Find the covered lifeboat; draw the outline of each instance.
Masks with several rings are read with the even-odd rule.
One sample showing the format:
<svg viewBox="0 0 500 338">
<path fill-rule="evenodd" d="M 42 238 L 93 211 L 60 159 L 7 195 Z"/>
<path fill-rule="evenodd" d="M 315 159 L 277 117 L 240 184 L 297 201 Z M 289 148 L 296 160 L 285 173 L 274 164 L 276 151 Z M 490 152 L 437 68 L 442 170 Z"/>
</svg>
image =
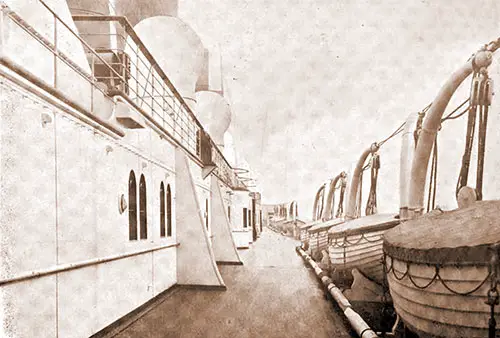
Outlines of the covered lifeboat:
<svg viewBox="0 0 500 338">
<path fill-rule="evenodd" d="M 461 83 L 472 73 L 476 76 L 484 77 L 486 69 L 492 62 L 492 53 L 498 48 L 500 40 L 491 43 L 477 53 L 461 68 L 455 72 L 439 93 L 424 121 L 416 149 L 411 170 L 410 188 L 408 194 L 408 215 L 411 220 L 387 232 L 384 241 L 384 254 L 385 268 L 391 296 L 396 311 L 406 327 L 424 337 L 495 337 L 495 322 L 494 317 L 498 315 L 498 293 L 497 289 L 499 264 L 500 222 L 498 217 L 500 210 L 500 201 L 474 201 L 481 198 L 480 189 L 473 189 L 465 186 L 457 193 L 459 209 L 447 212 L 432 213 L 422 216 L 426 173 L 433 142 L 440 126 L 443 113 L 453 93 Z M 478 103 L 487 109 L 490 103 L 484 81 L 472 94 L 483 91 L 483 99 Z M 476 99 L 471 95 L 471 107 L 476 108 Z"/>
</svg>

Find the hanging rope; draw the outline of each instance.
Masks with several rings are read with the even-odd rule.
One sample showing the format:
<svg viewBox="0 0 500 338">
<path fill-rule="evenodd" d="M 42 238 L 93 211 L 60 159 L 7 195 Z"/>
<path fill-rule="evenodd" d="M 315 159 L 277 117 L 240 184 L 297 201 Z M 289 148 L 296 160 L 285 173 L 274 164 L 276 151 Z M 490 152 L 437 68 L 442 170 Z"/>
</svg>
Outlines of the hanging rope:
<svg viewBox="0 0 500 338">
<path fill-rule="evenodd" d="M 335 193 L 334 191 L 331 204 L 331 208 L 329 214 L 330 215 L 326 215 L 327 217 L 328 218 L 324 220 L 326 221 L 328 219 L 332 219 L 334 214 L 335 200 Z M 336 191 L 336 186 L 335 189 Z"/>
<path fill-rule="evenodd" d="M 325 186 L 323 186 L 323 188 L 320 194 L 320 205 L 318 209 L 317 220 L 321 219 L 321 216 L 323 212 L 324 204 L 324 198 Z"/>
<path fill-rule="evenodd" d="M 459 176 L 457 180 L 456 195 L 457 197 L 461 188 L 467 185 L 470 167 L 470 162 L 474 140 L 476 125 L 476 120 L 478 125 L 478 141 L 476 187 L 476 196 L 477 200 L 482 200 L 482 194 L 484 166 L 486 135 L 489 106 L 491 103 L 492 83 L 488 76 L 486 69 L 482 69 L 478 72 L 474 72 L 471 87 L 471 92 L 468 119 L 466 133 L 466 142 Z"/>
<path fill-rule="evenodd" d="M 437 135 L 436 133 L 433 149 L 432 161 L 430 175 L 428 195 L 427 204 L 427 212 L 435 209 L 435 205 L 437 185 L 437 181 L 438 159 L 438 148 Z"/>
<path fill-rule="evenodd" d="M 441 275 L 441 266 L 437 264 L 433 265 L 434 269 L 434 276 L 430 279 L 434 282 L 439 281 L 443 286 L 447 290 L 451 293 L 455 295 L 463 296 L 467 296 L 472 294 L 476 292 L 489 280 L 493 273 L 489 272 L 484 279 L 471 289 L 467 291 L 460 291 L 452 289 L 446 280 Z M 396 280 L 401 281 L 407 276 L 410 281 L 416 288 L 423 289 L 427 288 L 433 283 L 428 283 L 424 285 L 415 284 L 415 279 L 414 277 L 418 278 L 420 276 L 412 276 L 410 272 L 410 267 L 411 263 L 407 262 L 405 263 L 406 267 L 404 273 L 400 271 L 396 272 L 394 265 L 394 259 L 391 258 L 391 264 L 389 268 L 386 268 L 386 272 L 387 276 L 392 270 L 392 274 Z M 384 254 L 384 259 L 387 263 L 387 258 L 388 256 Z M 432 268 L 432 265 L 428 266 Z M 402 273 L 402 275 L 398 274 Z"/>
<path fill-rule="evenodd" d="M 486 304 L 490 306 L 489 331 L 489 338 L 495 338 L 496 329 L 495 310 L 495 306 L 499 304 L 499 294 L 497 289 L 499 274 L 499 264 L 498 249 L 498 245 L 492 247 L 493 252 L 490 259 L 489 272 L 491 276 L 490 283 L 490 289 L 488 290 Z"/>
<path fill-rule="evenodd" d="M 370 190 L 365 211 L 365 215 L 372 215 L 377 213 L 377 194 L 376 196 L 377 186 L 378 174 L 380 167 L 380 159 L 378 154 L 373 154 L 371 160 L 371 183 Z"/>
<path fill-rule="evenodd" d="M 335 216 L 337 218 L 343 217 L 342 216 L 344 211 L 343 210 L 344 199 L 345 191 L 347 183 L 345 177 L 342 177 L 341 180 L 340 184 L 341 184 L 340 188 L 340 192 L 339 201 L 337 208 L 337 212 Z"/>
<path fill-rule="evenodd" d="M 358 195 L 358 199 L 356 207 L 356 212 L 355 217 L 357 218 L 361 216 L 361 212 L 362 196 L 363 177 L 363 173 L 366 169 L 368 165 L 364 167 L 360 174 L 359 183 Z"/>
<path fill-rule="evenodd" d="M 491 98 L 490 96 L 492 83 L 488 76 L 486 72 L 481 75 L 483 75 L 483 80 L 481 84 L 480 97 L 480 101 L 478 135 L 478 156 L 477 165 L 476 188 L 477 200 L 482 200 L 483 175 L 484 169 L 485 148 L 486 142 L 486 136 L 489 106 L 491 103 Z"/>
<path fill-rule="evenodd" d="M 416 127 L 414 133 L 414 142 L 415 148 L 416 148 L 418 141 L 419 136 L 422 129 L 423 121 L 424 118 L 426 113 L 430 108 L 432 104 L 431 102 L 429 105 L 425 107 L 422 111 L 418 113 L 418 119 L 416 123 Z"/>
<path fill-rule="evenodd" d="M 462 157 L 462 164 L 457 183 L 456 192 L 456 196 L 458 196 L 458 193 L 461 188 L 467 185 L 470 163 L 470 159 L 473 145 L 475 128 L 476 117 L 477 103 L 477 98 L 479 91 L 479 81 L 478 74 L 474 72 L 471 87 L 471 94 L 470 105 L 467 124 L 466 135 L 466 140 L 464 153 Z"/>
</svg>

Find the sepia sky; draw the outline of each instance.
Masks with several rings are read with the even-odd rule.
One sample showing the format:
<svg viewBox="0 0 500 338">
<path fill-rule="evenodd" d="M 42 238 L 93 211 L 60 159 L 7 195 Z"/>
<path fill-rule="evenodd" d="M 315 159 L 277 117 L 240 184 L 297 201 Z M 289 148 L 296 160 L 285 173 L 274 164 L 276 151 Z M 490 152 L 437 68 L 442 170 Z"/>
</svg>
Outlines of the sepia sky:
<svg viewBox="0 0 500 338">
<path fill-rule="evenodd" d="M 179 17 L 191 25 L 204 41 L 220 44 L 226 90 L 233 112 L 231 131 L 236 145 L 255 171 L 265 202 L 272 203 L 295 199 L 299 201 L 299 214 L 310 219 L 314 194 L 322 183 L 342 170 L 348 170 L 365 148 L 375 141 L 382 140 L 401 124 L 410 113 L 418 111 L 432 101 L 440 86 L 455 69 L 464 63 L 480 45 L 500 36 L 500 2 L 493 0 L 384 1 L 368 0 L 297 0 L 293 1 L 245 0 L 186 0 L 179 3 Z M 381 180 L 388 191 L 397 195 L 397 159 L 400 149 L 400 139 L 396 138 L 383 149 L 392 154 L 390 162 L 382 158 Z M 395 205 L 384 205 L 380 208 L 394 210 Z"/>
</svg>

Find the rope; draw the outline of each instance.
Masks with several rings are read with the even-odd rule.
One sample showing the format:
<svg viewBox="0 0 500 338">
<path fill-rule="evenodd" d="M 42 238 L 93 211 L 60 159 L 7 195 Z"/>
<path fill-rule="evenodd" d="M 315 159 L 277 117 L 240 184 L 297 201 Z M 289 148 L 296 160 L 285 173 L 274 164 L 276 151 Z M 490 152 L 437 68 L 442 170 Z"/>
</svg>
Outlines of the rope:
<svg viewBox="0 0 500 338">
<path fill-rule="evenodd" d="M 477 165 L 476 188 L 477 200 L 482 200 L 483 175 L 484 169 L 485 146 L 486 140 L 486 135 L 488 115 L 489 109 L 488 94 L 490 90 L 491 83 L 488 78 L 487 80 L 482 82 L 481 91 L 480 103 L 481 103 L 479 115 L 478 140 L 478 154 Z"/>
<path fill-rule="evenodd" d="M 361 234 L 361 237 L 356 240 L 351 242 L 347 239 L 350 236 L 344 236 L 341 243 L 338 243 L 340 238 L 341 237 L 334 238 L 335 241 L 333 243 L 330 239 L 329 244 L 329 246 L 334 248 L 338 247 L 339 248 L 346 248 L 344 247 L 355 245 L 360 243 L 363 239 L 368 243 L 372 243 L 379 242 L 381 239 L 381 235 L 377 235 L 375 239 L 373 240 L 368 239 L 369 237 L 364 234 Z"/>
<path fill-rule="evenodd" d="M 320 196 L 320 200 L 321 204 L 320 203 L 319 213 L 317 214 L 317 218 L 315 219 L 320 219 L 323 211 L 324 205 L 324 197 L 325 189 L 322 189 Z"/>
<path fill-rule="evenodd" d="M 445 117 L 441 119 L 441 122 L 443 122 L 449 119 L 455 119 L 463 115 L 467 110 L 467 109 L 463 112 L 461 113 L 457 116 L 451 116 L 466 104 L 466 103 L 470 102 L 470 97 L 464 101 L 450 113 Z"/>
<path fill-rule="evenodd" d="M 437 180 L 438 158 L 438 150 L 437 133 L 434 142 L 432 160 L 430 175 L 430 180 L 428 193 L 427 208 L 427 212 L 435 209 L 435 205 L 437 186 Z"/>
<path fill-rule="evenodd" d="M 337 208 L 336 218 L 340 218 L 343 214 L 344 211 L 343 210 L 344 198 L 346 186 L 346 182 L 345 178 L 342 178 L 341 183 L 340 191 L 339 202 Z"/>
<path fill-rule="evenodd" d="M 378 172 L 380 168 L 380 159 L 378 154 L 373 154 L 371 161 L 371 183 L 369 195 L 365 211 L 365 215 L 372 215 L 377 213 L 377 196 L 376 194 L 377 188 Z"/>
<path fill-rule="evenodd" d="M 326 215 L 328 219 L 329 219 L 333 218 L 335 203 L 335 192 L 336 188 L 335 186 L 334 190 L 331 204 L 330 213 L 329 215 Z"/>
<path fill-rule="evenodd" d="M 490 283 L 490 288 L 488 291 L 486 304 L 490 305 L 490 316 L 488 324 L 489 334 L 489 338 L 495 338 L 496 329 L 495 310 L 495 306 L 499 304 L 499 294 L 497 288 L 499 275 L 499 267 L 498 244 L 493 246 L 492 245 L 493 253 L 490 259 L 489 272 L 491 276 Z"/>
<path fill-rule="evenodd" d="M 361 215 L 362 194 L 363 178 L 363 172 L 367 169 L 364 169 L 368 167 L 368 165 L 361 171 L 359 179 L 358 198 L 358 200 L 356 206 L 356 215 L 355 213 L 356 218 L 360 217 Z"/>
<path fill-rule="evenodd" d="M 391 139 L 396 136 L 404 130 L 404 125 L 405 127 L 406 122 L 403 122 L 390 136 L 383 140 L 379 142 L 378 143 L 379 147 L 380 147 L 385 143 Z"/>
<path fill-rule="evenodd" d="M 419 113 L 418 114 L 418 119 L 416 125 L 416 127 L 414 133 L 414 143 L 416 149 L 421 129 L 422 131 L 423 120 L 425 116 L 425 112 L 423 111 Z"/>
<path fill-rule="evenodd" d="M 491 82 L 485 69 L 481 69 L 479 73 L 475 72 L 473 76 L 471 87 L 471 92 L 468 120 L 466 134 L 466 141 L 461 168 L 457 181 L 456 192 L 457 197 L 461 188 L 467 185 L 468 178 L 470 167 L 470 162 L 474 141 L 474 137 L 476 126 L 476 120 L 478 125 L 478 141 L 476 177 L 476 196 L 477 200 L 482 200 L 482 196 L 484 169 L 485 148 L 487 125 L 490 101 L 491 86 Z"/>
<path fill-rule="evenodd" d="M 441 272 L 440 265 L 434 265 L 435 272 L 430 282 L 425 285 L 421 285 L 417 284 L 414 280 L 414 276 L 411 276 L 410 269 L 410 263 L 406 261 L 406 270 L 403 274 L 398 276 L 395 271 L 394 265 L 394 261 L 395 260 L 391 259 L 391 267 L 386 270 L 387 275 L 392 271 L 394 278 L 399 281 L 403 280 L 407 275 L 412 285 L 419 289 L 426 289 L 435 282 L 439 280 L 442 285 L 451 293 L 457 295 L 463 296 L 467 296 L 472 294 L 478 291 L 493 275 L 493 274 L 490 270 L 485 278 L 477 285 L 475 287 L 468 291 L 463 292 L 452 289 L 448 284 L 443 278 L 440 273 Z"/>
<path fill-rule="evenodd" d="M 461 168 L 458 179 L 456 189 L 456 196 L 458 196 L 459 190 L 463 187 L 467 185 L 470 163 L 470 159 L 473 145 L 476 119 L 477 101 L 475 98 L 478 94 L 479 88 L 477 73 L 474 73 L 472 82 L 471 97 L 472 97 L 470 106 L 469 110 L 467 126 L 466 133 L 466 141 L 465 146 L 464 153 L 462 157 L 462 163 Z"/>
</svg>

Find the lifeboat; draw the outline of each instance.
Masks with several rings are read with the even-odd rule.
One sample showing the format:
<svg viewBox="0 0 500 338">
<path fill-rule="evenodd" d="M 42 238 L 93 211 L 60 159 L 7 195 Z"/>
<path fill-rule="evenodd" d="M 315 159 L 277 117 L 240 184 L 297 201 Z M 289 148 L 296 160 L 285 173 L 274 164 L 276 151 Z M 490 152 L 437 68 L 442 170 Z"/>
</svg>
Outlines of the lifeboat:
<svg viewBox="0 0 500 338">
<path fill-rule="evenodd" d="M 314 225 L 308 229 L 309 249 L 311 255 L 313 259 L 318 260 L 322 258 L 321 255 L 322 251 L 327 249 L 328 243 L 328 232 L 331 227 L 336 226 L 344 222 L 342 217 L 344 201 L 344 193 L 346 186 L 346 180 L 347 174 L 343 171 L 330 181 L 328 193 L 325 198 L 324 206 L 321 206 L 321 222 Z M 335 194 L 336 190 L 340 190 L 339 202 L 336 216 L 334 219 L 335 199 Z"/>
<path fill-rule="evenodd" d="M 361 189 L 360 184 L 365 163 L 369 155 L 372 155 L 372 160 L 377 157 L 376 153 L 379 149 L 379 145 L 374 143 L 366 150 L 362 154 L 356 166 L 352 176 L 349 191 L 346 214 L 346 222 L 331 228 L 328 232 L 328 251 L 331 267 L 337 277 L 341 276 L 346 280 L 351 279 L 350 273 L 352 269 L 356 268 L 366 277 L 375 281 L 381 281 L 383 277 L 382 259 L 383 253 L 382 249 L 383 237 L 384 232 L 400 223 L 397 214 L 369 214 L 364 217 L 358 218 L 356 209 L 359 205 L 358 199 Z M 372 167 L 377 168 L 374 161 L 372 161 Z"/>
<path fill-rule="evenodd" d="M 312 258 L 316 260 L 321 259 L 321 251 L 328 249 L 328 232 L 331 228 L 340 224 L 345 221 L 341 218 L 337 218 L 324 222 L 322 222 L 309 228 L 307 232 L 308 232 L 309 251 Z"/>
<path fill-rule="evenodd" d="M 309 246 L 309 234 L 308 230 L 312 227 L 318 224 L 322 223 L 322 221 L 321 220 L 318 220 L 310 222 L 298 226 L 300 239 L 301 243 L 301 247 L 305 250 L 308 250 Z"/>
<path fill-rule="evenodd" d="M 331 266 L 337 273 L 344 272 L 348 272 L 356 268 L 368 278 L 378 282 L 382 281 L 383 277 L 383 267 L 382 263 L 383 251 L 382 246 L 384 233 L 388 230 L 399 224 L 399 219 L 397 214 L 375 214 L 350 221 L 330 229 L 328 235 L 328 253 L 330 258 Z"/>
<path fill-rule="evenodd" d="M 491 259 L 498 254 L 498 249 L 495 245 L 500 243 L 500 201 L 481 201 L 463 209 L 458 209 L 438 215 L 423 217 L 407 222 L 388 232 L 385 236 L 386 271 L 391 294 L 395 309 L 406 325 L 414 332 L 440 337 L 487 337 L 490 308 L 486 303 L 491 285 L 490 266 Z"/>
<path fill-rule="evenodd" d="M 459 208 L 448 212 L 428 214 L 422 216 L 426 174 L 433 142 L 440 126 L 443 113 L 453 93 L 461 83 L 474 71 L 476 76 L 484 76 L 486 68 L 492 63 L 492 53 L 499 47 L 500 39 L 491 43 L 477 53 L 445 83 L 424 120 L 413 160 L 408 198 L 408 216 L 410 220 L 387 232 L 383 244 L 386 275 L 395 310 L 407 328 L 424 337 L 495 337 L 495 325 L 494 316 L 499 314 L 497 283 L 498 285 L 500 226 L 500 201 L 475 201 L 480 196 L 478 187 L 474 190 L 466 186 L 457 194 Z M 472 192 L 474 198 L 460 198 L 464 190 L 466 196 Z M 475 98 L 471 96 L 470 105 L 474 107 Z"/>
</svg>

